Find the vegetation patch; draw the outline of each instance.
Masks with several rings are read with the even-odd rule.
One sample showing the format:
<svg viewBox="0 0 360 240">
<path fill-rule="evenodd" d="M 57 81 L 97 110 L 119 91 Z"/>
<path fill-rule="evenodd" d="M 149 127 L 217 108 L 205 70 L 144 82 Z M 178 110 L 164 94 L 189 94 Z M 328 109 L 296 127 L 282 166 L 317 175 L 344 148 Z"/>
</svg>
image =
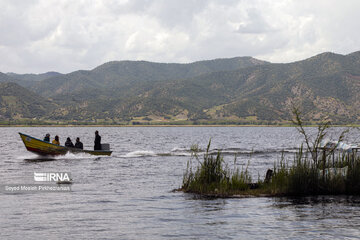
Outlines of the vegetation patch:
<svg viewBox="0 0 360 240">
<path fill-rule="evenodd" d="M 248 166 L 239 170 L 236 166 L 236 157 L 232 169 L 225 163 L 220 150 L 216 156 L 209 154 L 211 142 L 210 140 L 206 151 L 201 162 L 198 154 L 199 150 L 197 145 L 192 146 L 192 157 L 188 162 L 186 170 L 183 177 L 183 183 L 180 190 L 184 192 L 216 197 L 272 196 L 295 196 L 318 195 L 360 195 L 360 158 L 357 154 L 356 150 L 339 151 L 339 147 L 348 131 L 347 129 L 341 133 L 336 141 L 330 142 L 332 144 L 324 144 L 325 137 L 327 137 L 330 126 L 328 122 L 324 122 L 318 125 L 318 131 L 313 138 L 306 133 L 298 110 L 294 109 L 294 121 L 300 134 L 304 137 L 304 143 L 294 155 L 292 159 L 286 158 L 283 153 L 280 160 L 274 163 L 273 169 L 269 169 L 266 175 L 265 179 L 259 179 L 255 182 L 252 181 L 251 176 L 248 171 Z M 197 163 L 194 167 L 194 159 Z"/>
<path fill-rule="evenodd" d="M 251 183 L 251 177 L 248 172 L 247 168 L 240 171 L 236 169 L 231 170 L 225 163 L 220 151 L 218 152 L 216 156 L 209 154 L 210 144 L 211 146 L 211 140 L 210 140 L 205 154 L 204 155 L 203 161 L 200 161 L 198 154 L 199 150 L 198 146 L 194 145 L 191 147 L 192 157 L 188 162 L 186 171 L 183 178 L 183 184 L 181 189 L 186 192 L 190 192 L 195 193 L 211 195 L 226 195 L 235 194 L 240 191 L 245 191 L 250 189 Z M 197 168 L 194 171 L 193 164 L 194 158 L 198 164 Z M 236 157 L 234 161 L 234 167 L 236 162 Z"/>
<path fill-rule="evenodd" d="M 220 151 L 216 156 L 208 154 L 210 145 L 210 141 L 207 150 L 201 162 L 197 155 L 188 161 L 187 168 L 184 174 L 182 187 L 179 190 L 189 193 L 194 193 L 206 196 L 221 197 L 265 196 L 295 196 L 318 195 L 360 195 L 360 158 L 352 154 L 344 153 L 337 155 L 334 159 L 330 159 L 334 156 L 327 156 L 327 161 L 321 158 L 317 165 L 311 158 L 310 153 L 300 148 L 294 156 L 294 160 L 286 159 L 283 154 L 281 159 L 274 164 L 274 168 L 270 170 L 272 177 L 268 179 L 259 179 L 254 183 L 248 171 L 248 167 L 241 169 L 235 167 L 236 159 L 232 170 L 224 161 Z M 193 164 L 195 158 L 198 164 L 194 167 Z"/>
</svg>

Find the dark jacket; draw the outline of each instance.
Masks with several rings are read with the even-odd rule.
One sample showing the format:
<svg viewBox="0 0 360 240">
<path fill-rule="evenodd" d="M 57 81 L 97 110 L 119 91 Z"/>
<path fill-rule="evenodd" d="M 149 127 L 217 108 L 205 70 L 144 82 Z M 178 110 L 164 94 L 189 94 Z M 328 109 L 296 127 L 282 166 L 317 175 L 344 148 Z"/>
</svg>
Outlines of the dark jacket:
<svg viewBox="0 0 360 240">
<path fill-rule="evenodd" d="M 46 136 L 45 136 L 43 141 L 50 142 L 50 137 Z"/>
<path fill-rule="evenodd" d="M 80 142 L 76 142 L 75 144 L 75 148 L 83 149 L 83 143 L 79 141 Z"/>
<path fill-rule="evenodd" d="M 101 150 L 101 136 L 97 134 L 95 137 L 94 146 L 94 150 Z"/>
<path fill-rule="evenodd" d="M 65 142 L 65 146 L 68 147 L 74 147 L 74 145 L 71 140 L 68 140 Z"/>
</svg>

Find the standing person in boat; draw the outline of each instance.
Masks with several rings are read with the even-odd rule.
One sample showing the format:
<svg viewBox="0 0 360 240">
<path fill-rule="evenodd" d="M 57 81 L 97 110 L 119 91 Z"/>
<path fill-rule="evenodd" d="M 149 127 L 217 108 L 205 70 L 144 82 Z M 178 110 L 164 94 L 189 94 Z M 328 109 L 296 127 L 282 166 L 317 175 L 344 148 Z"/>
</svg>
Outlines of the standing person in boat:
<svg viewBox="0 0 360 240">
<path fill-rule="evenodd" d="M 94 149 L 95 150 L 101 150 L 101 136 L 100 136 L 98 131 L 96 129 L 95 134 Z"/>
<path fill-rule="evenodd" d="M 56 135 L 54 140 L 52 142 L 53 144 L 60 145 L 59 138 L 60 137 Z"/>
<path fill-rule="evenodd" d="M 83 149 L 83 143 L 81 142 L 79 137 L 76 138 L 75 148 Z"/>
<path fill-rule="evenodd" d="M 48 142 L 50 142 L 50 135 L 48 132 L 45 136 L 43 141 Z"/>
<path fill-rule="evenodd" d="M 71 140 L 70 137 L 68 137 L 65 143 L 65 146 L 68 147 L 72 147 L 73 149 L 74 145 Z"/>
</svg>

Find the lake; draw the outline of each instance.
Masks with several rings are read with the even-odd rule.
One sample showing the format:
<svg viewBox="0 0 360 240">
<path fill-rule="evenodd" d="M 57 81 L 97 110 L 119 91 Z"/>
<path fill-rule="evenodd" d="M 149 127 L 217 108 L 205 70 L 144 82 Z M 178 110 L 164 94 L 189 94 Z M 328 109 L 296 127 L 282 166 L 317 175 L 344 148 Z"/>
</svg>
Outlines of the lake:
<svg viewBox="0 0 360 240">
<path fill-rule="evenodd" d="M 181 186 L 183 174 L 191 154 L 189 150 L 192 144 L 198 144 L 201 149 L 206 149 L 207 143 L 211 138 L 211 151 L 215 153 L 221 150 L 229 167 L 233 167 L 235 155 L 237 168 L 248 167 L 255 182 L 259 178 L 263 178 L 267 169 L 273 167 L 283 154 L 290 159 L 303 140 L 294 128 L 277 127 L 74 127 L 13 127 L 1 129 L 3 136 L 0 140 L 1 153 L 0 170 L 1 188 L 8 184 L 34 184 L 34 172 L 69 172 L 73 181 L 70 192 L 24 192 L 10 193 L 3 190 L 0 194 L 0 239 L 133 239 L 358 239 L 360 235 L 360 198 L 352 196 L 324 196 L 301 198 L 255 198 L 233 199 L 203 199 L 193 195 L 171 191 Z M 51 133 L 51 139 L 58 134 L 62 145 L 67 137 L 74 139 L 80 137 L 86 149 L 93 149 L 94 131 L 99 130 L 103 143 L 110 143 L 113 153 L 111 157 L 97 157 L 84 154 L 76 155 L 70 154 L 44 161 L 26 150 L 18 134 L 20 132 L 42 139 L 46 133 Z M 360 136 L 358 131 L 352 131 L 346 141 L 358 141 Z M 332 133 L 334 137 L 342 129 L 335 129 Z"/>
</svg>

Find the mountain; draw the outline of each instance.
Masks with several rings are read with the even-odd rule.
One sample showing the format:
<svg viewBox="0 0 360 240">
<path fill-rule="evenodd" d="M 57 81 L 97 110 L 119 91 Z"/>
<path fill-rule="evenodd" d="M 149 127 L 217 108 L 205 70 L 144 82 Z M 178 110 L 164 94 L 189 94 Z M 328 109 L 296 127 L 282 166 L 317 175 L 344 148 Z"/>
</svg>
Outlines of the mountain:
<svg viewBox="0 0 360 240">
<path fill-rule="evenodd" d="M 48 107 L 45 107 L 46 111 L 37 116 L 43 119 L 79 121 L 138 122 L 158 121 L 162 122 L 187 121 L 221 123 L 253 123 L 274 124 L 288 122 L 291 117 L 291 106 L 300 106 L 306 121 L 317 121 L 327 118 L 336 123 L 360 123 L 360 52 L 344 55 L 326 52 L 304 60 L 285 64 L 273 64 L 249 57 L 211 60 L 185 64 L 170 64 L 139 61 L 123 61 L 109 62 L 89 71 L 82 70 L 52 77 L 38 81 L 29 88 L 44 98 L 50 99 Z"/>
<path fill-rule="evenodd" d="M 10 82 L 15 83 L 16 83 L 22 86 L 27 87 L 31 85 L 31 82 L 30 84 L 26 81 L 14 78 L 13 76 L 6 74 L 0 72 L 0 83 Z"/>
<path fill-rule="evenodd" d="M 36 84 L 36 82 L 42 81 L 47 79 L 50 78 L 62 75 L 61 73 L 55 72 L 48 72 L 40 74 L 18 74 L 10 72 L 5 74 L 10 77 L 13 81 L 26 88 L 30 88 Z"/>
<path fill-rule="evenodd" d="M 29 119 L 35 118 L 39 119 L 45 116 L 54 110 L 57 106 L 49 101 L 22 87 L 15 83 L 11 82 L 4 83 L 0 83 L 0 120 L 18 119 L 31 118 Z"/>
<path fill-rule="evenodd" d="M 34 81 L 32 82 L 41 81 L 50 78 L 62 75 L 61 73 L 55 72 L 49 72 L 38 74 L 18 74 L 10 72 L 9 73 L 5 73 L 9 76 L 16 79 L 27 81 Z"/>
<path fill-rule="evenodd" d="M 32 90 L 45 97 L 49 97 L 58 103 L 62 103 L 67 110 L 68 115 L 58 114 L 52 115 L 60 119 L 66 119 L 87 120 L 95 118 L 131 118 L 133 111 L 129 111 L 128 107 L 123 105 L 119 106 L 123 111 L 114 108 L 113 111 L 108 109 L 119 103 L 129 104 L 134 103 L 141 97 L 143 93 L 162 85 L 167 82 L 196 76 L 221 70 L 226 71 L 270 63 L 249 57 L 238 57 L 229 59 L 218 59 L 185 64 L 176 64 L 156 63 L 141 61 L 130 61 L 112 62 L 106 63 L 90 71 L 83 70 L 57 77 L 48 79 L 38 83 Z M 172 100 L 166 99 L 166 104 L 170 106 Z"/>
<path fill-rule="evenodd" d="M 178 100 L 177 108 L 184 106 L 189 111 L 192 118 L 239 120 L 248 118 L 260 121 L 282 121 L 290 119 L 291 106 L 295 104 L 302 107 L 305 119 L 315 121 L 328 117 L 336 123 L 345 123 L 359 122 L 360 111 L 360 80 L 360 52 L 345 56 L 331 53 L 324 53 L 306 60 L 288 64 L 270 64 L 251 67 L 234 71 L 218 72 L 180 81 L 169 82 L 146 94 L 151 101 L 143 99 L 133 105 L 141 106 L 141 110 L 148 109 L 147 105 L 160 99 L 163 102 Z M 152 115 L 154 111 L 141 112 L 141 115 Z"/>
<path fill-rule="evenodd" d="M 115 93 L 121 95 L 128 92 L 129 89 L 140 88 L 142 84 L 152 86 L 154 82 L 188 78 L 211 72 L 234 70 L 256 65 L 267 64 L 267 62 L 248 57 L 239 57 L 228 59 L 218 59 L 185 64 L 180 64 L 158 63 L 142 61 L 115 61 L 106 63 L 90 71 L 82 70 L 59 76 L 53 77 L 37 83 L 31 90 L 46 97 L 52 97 L 85 91 L 92 91 L 104 89 L 106 93 L 111 96 Z"/>
<path fill-rule="evenodd" d="M 10 76 L 9 76 L 6 74 L 0 72 L 0 83 L 7 82 L 14 82 L 16 79 Z"/>
</svg>

